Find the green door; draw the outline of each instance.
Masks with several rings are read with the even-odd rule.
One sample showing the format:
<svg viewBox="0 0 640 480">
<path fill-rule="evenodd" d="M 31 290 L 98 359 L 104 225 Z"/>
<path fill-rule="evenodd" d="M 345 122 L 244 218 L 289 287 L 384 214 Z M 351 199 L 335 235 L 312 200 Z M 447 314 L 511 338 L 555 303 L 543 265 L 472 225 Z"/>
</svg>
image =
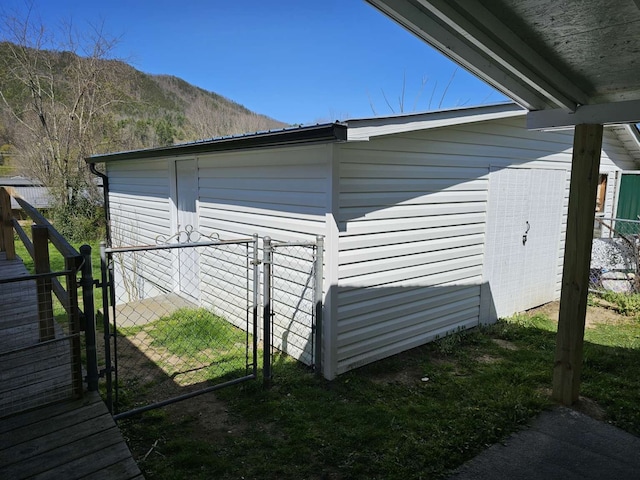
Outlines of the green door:
<svg viewBox="0 0 640 480">
<path fill-rule="evenodd" d="M 616 217 L 620 219 L 640 220 L 640 174 L 622 174 L 618 199 L 618 204 Z M 636 227 L 633 232 L 620 232 L 623 233 L 635 233 Z M 618 229 L 621 227 L 618 224 Z"/>
</svg>

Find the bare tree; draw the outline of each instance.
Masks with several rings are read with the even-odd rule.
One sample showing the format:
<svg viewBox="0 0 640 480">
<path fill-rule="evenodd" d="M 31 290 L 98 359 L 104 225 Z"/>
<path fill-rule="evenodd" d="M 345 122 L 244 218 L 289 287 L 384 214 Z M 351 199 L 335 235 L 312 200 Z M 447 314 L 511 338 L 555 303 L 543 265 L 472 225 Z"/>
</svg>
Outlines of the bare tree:
<svg viewBox="0 0 640 480">
<path fill-rule="evenodd" d="M 3 77 L 0 82 L 0 99 L 5 115 L 11 116 L 18 126 L 13 140 L 18 167 L 25 173 L 39 180 L 49 188 L 59 206 L 63 208 L 73 207 L 91 195 L 94 189 L 83 158 L 97 152 L 97 146 L 105 137 L 103 117 L 111 104 L 117 100 L 113 78 L 119 62 L 106 62 L 117 42 L 105 35 L 102 26 L 92 27 L 88 33 L 81 33 L 69 22 L 58 31 L 51 32 L 35 18 L 32 8 L 22 15 L 3 14 L 0 44 L 4 66 Z"/>
<path fill-rule="evenodd" d="M 248 133 L 272 129 L 283 128 L 285 124 L 259 114 L 250 111 L 225 99 L 218 100 L 211 93 L 203 91 L 198 92 L 195 96 L 188 98 L 177 89 L 173 88 L 174 93 L 189 102 L 186 112 L 188 125 L 187 140 L 199 140 L 221 136 Z M 156 80 L 171 90 L 171 77 L 163 77 Z"/>
<path fill-rule="evenodd" d="M 386 105 L 392 114 L 401 114 L 408 113 L 406 106 L 406 73 L 403 73 L 401 91 L 397 99 L 397 107 L 394 108 L 395 103 L 390 101 L 385 91 L 381 88 L 381 94 Z M 437 109 L 441 109 L 449 89 L 455 78 L 458 69 L 456 66 L 443 91 L 438 95 L 439 99 Z M 415 95 L 411 112 L 417 111 L 419 101 L 421 96 L 429 81 L 428 77 L 424 76 L 421 81 L 420 87 Z M 432 110 L 438 85 L 438 81 L 434 81 L 426 108 L 427 111 Z M 378 116 L 377 110 L 372 98 L 368 94 L 370 107 L 374 116 Z M 464 106 L 469 100 L 462 102 L 457 102 L 457 106 Z"/>
<path fill-rule="evenodd" d="M 189 105 L 187 109 L 187 117 L 190 123 L 192 140 L 199 140 L 224 135 L 227 127 L 225 123 L 229 121 L 214 108 L 214 100 L 203 95 L 198 95 Z"/>
</svg>

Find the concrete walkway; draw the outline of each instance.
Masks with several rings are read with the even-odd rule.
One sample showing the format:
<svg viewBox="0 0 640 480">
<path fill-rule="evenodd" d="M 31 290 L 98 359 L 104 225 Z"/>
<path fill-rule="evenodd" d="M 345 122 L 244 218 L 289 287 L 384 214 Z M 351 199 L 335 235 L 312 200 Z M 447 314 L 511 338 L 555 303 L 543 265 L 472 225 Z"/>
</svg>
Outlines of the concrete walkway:
<svg viewBox="0 0 640 480">
<path fill-rule="evenodd" d="M 556 479 L 571 480 L 598 479 L 635 480 L 640 479 L 640 438 L 612 426 L 570 409 L 562 407 L 558 407 L 543 413 L 535 419 L 530 427 L 509 437 L 504 444 L 494 445 L 458 469 L 449 480 L 485 480 L 492 479 L 527 480 L 552 480 Z"/>
<path fill-rule="evenodd" d="M 175 293 L 167 293 L 169 294 L 160 295 L 119 305 L 116 306 L 116 323 L 118 327 L 122 327 L 141 326 L 165 316 L 169 316 L 177 310 L 181 308 L 188 308 L 195 309 L 199 307 L 196 304 L 182 297 Z"/>
</svg>

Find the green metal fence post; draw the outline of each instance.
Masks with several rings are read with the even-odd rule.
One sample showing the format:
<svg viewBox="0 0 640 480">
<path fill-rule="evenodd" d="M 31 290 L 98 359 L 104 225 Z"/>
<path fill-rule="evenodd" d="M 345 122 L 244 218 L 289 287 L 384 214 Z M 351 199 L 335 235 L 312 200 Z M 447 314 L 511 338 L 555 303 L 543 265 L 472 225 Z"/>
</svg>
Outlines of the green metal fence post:
<svg viewBox="0 0 640 480">
<path fill-rule="evenodd" d="M 270 237 L 265 237 L 263 241 L 263 333 L 263 384 L 265 388 L 269 388 L 271 384 L 272 373 L 271 356 L 271 323 L 272 319 L 271 308 L 271 277 L 273 250 Z"/>
<path fill-rule="evenodd" d="M 87 373 L 86 381 L 87 381 L 87 391 L 97 391 L 99 378 L 97 360 L 96 335 L 96 323 L 94 299 L 94 281 L 92 273 L 91 247 L 85 244 L 80 247 L 80 252 L 83 256 L 82 273 L 80 284 L 82 288 L 83 305 L 85 325 L 85 333 Z"/>
</svg>

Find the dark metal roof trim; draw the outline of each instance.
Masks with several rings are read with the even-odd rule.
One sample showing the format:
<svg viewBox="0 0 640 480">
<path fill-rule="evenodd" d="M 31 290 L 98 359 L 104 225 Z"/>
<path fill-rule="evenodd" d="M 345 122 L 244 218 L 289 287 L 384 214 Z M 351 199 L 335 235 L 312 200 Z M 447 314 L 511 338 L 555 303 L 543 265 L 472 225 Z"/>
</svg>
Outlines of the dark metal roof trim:
<svg viewBox="0 0 640 480">
<path fill-rule="evenodd" d="M 155 158 L 173 156 L 192 155 L 223 151 L 301 144 L 316 142 L 347 142 L 347 125 L 340 123 L 331 123 L 311 126 L 296 127 L 273 131 L 260 132 L 235 136 L 222 137 L 201 141 L 164 147 L 97 155 L 86 158 L 85 161 L 90 164 L 114 161 Z"/>
</svg>

